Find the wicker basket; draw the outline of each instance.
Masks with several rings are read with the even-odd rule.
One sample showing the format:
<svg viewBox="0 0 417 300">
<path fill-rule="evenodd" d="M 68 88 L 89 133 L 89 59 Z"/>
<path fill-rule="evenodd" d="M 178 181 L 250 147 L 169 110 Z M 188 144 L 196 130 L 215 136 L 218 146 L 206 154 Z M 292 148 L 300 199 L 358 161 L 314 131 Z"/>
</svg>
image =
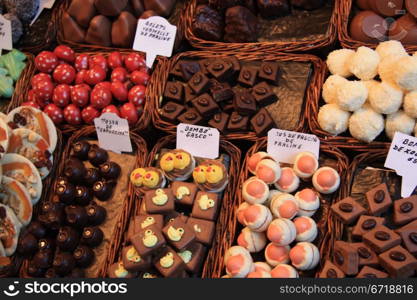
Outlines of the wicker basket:
<svg viewBox="0 0 417 300">
<path fill-rule="evenodd" d="M 232 43 L 209 41 L 201 39 L 193 34 L 192 27 L 195 17 L 195 13 L 197 5 L 197 0 L 190 0 L 190 1 L 185 14 L 185 22 L 186 24 L 185 35 L 190 44 L 194 47 L 199 49 L 220 52 L 232 51 L 239 52 L 260 52 L 260 51 L 274 54 L 278 51 L 287 52 L 304 52 L 327 47 L 333 44 L 337 36 L 337 13 L 339 10 L 339 0 L 335 0 L 332 16 L 330 20 L 328 29 L 324 37 L 320 39 L 307 41 L 299 41 L 289 42 L 283 41 L 247 43 Z"/>
<path fill-rule="evenodd" d="M 36 70 L 34 64 L 32 63 L 29 69 L 29 65 L 22 76 L 22 82 L 19 87 L 8 109 L 9 111 L 19 106 L 26 101 L 28 93 L 31 88 L 30 79 L 36 74 Z M 150 99 L 151 92 L 148 87 L 145 96 L 145 103 L 143 112 L 140 117 L 138 121 L 134 126 L 130 126 L 130 130 L 136 132 L 143 130 L 148 128 L 151 120 L 152 103 Z M 88 126 L 87 124 L 75 125 L 65 124 L 57 125 L 65 135 L 71 135 L 76 131 L 80 129 Z M 98 55 L 100 54 L 106 57 L 112 52 L 106 51 L 101 52 L 97 51 L 95 52 L 82 52 L 83 54 L 92 55 Z M 151 77 L 148 86 L 150 86 L 154 81 L 158 82 L 156 76 L 156 72 L 152 71 Z M 156 64 L 157 66 L 163 62 L 166 58 L 156 59 Z M 124 50 L 120 53 L 125 54 L 133 52 Z M 33 62 L 33 58 L 31 61 Z"/>
<path fill-rule="evenodd" d="M 231 56 L 236 56 L 239 60 L 246 61 L 271 61 L 294 62 L 311 63 L 312 69 L 305 93 L 303 106 L 298 126 L 294 131 L 302 132 L 306 132 L 308 126 L 307 121 L 308 107 L 320 97 L 320 88 L 316 88 L 323 83 L 322 74 L 323 63 L 319 58 L 312 55 L 301 55 L 280 53 L 268 54 L 258 51 L 250 53 L 239 53 L 227 52 L 221 54 L 209 51 L 194 51 L 181 53 L 165 63 L 159 65 L 155 71 L 157 78 L 148 86 L 151 94 L 151 100 L 153 104 L 152 115 L 153 124 L 157 128 L 167 133 L 176 134 L 176 125 L 161 119 L 159 112 L 160 106 L 163 100 L 163 96 L 166 84 L 168 81 L 170 71 L 174 68 L 175 64 L 181 59 L 190 58 L 196 59 L 201 58 L 215 58 Z M 243 132 L 239 133 L 229 133 L 221 135 L 226 139 L 231 140 L 243 139 L 244 140 L 256 141 L 258 138 L 254 132 Z"/>
<path fill-rule="evenodd" d="M 82 44 L 73 42 L 65 39 L 62 28 L 62 24 L 61 21 L 63 13 L 68 9 L 72 1 L 73 0 L 62 0 L 59 6 L 55 11 L 53 19 L 56 29 L 57 42 L 60 44 L 65 44 L 72 47 L 75 51 L 92 51 L 90 52 L 99 51 L 127 51 L 128 49 L 124 48 L 110 47 L 106 47 L 97 45 L 89 44 Z M 177 40 L 182 42 L 184 38 L 185 24 L 184 13 L 185 7 L 187 0 L 179 0 L 174 12 L 172 14 L 168 21 L 172 24 L 177 26 Z"/>
<path fill-rule="evenodd" d="M 216 232 L 213 241 L 212 248 L 208 251 L 202 272 L 201 278 L 219 278 L 223 269 L 219 263 L 219 257 L 231 244 L 232 240 L 230 237 L 230 233 L 227 229 L 227 225 L 233 220 L 233 216 L 232 209 L 235 205 L 237 199 L 234 195 L 238 180 L 238 176 L 234 176 L 239 173 L 241 153 L 239 149 L 232 144 L 222 139 L 220 140 L 220 153 L 224 153 L 230 156 L 229 177 L 229 183 L 224 193 L 216 227 Z M 155 159 L 163 148 L 175 149 L 175 145 L 176 137 L 172 135 L 161 138 L 151 151 L 148 157 L 146 165 L 151 166 L 155 164 Z M 134 205 L 131 216 L 132 217 L 139 214 L 142 201 L 143 195 L 140 195 Z M 124 240 L 115 258 L 120 260 L 122 248 L 127 245 L 127 227 L 125 227 L 125 233 Z"/>
<path fill-rule="evenodd" d="M 341 185 L 338 191 L 334 194 L 321 196 L 321 205 L 318 214 L 321 216 L 315 216 L 319 219 L 316 220 L 319 230 L 318 247 L 320 250 L 322 262 L 329 257 L 329 253 L 326 248 L 331 244 L 333 238 L 331 234 L 334 229 L 333 221 L 328 218 L 330 205 L 334 202 L 345 197 L 347 191 L 347 187 L 344 183 L 348 169 L 348 158 L 339 150 L 332 145 L 328 144 L 322 142 L 320 148 L 320 159 L 325 159 L 334 161 L 334 166 L 340 175 L 341 179 Z M 237 209 L 240 204 L 244 202 L 241 191 L 244 182 L 251 176 L 247 164 L 249 157 L 260 151 L 265 151 L 267 144 L 267 138 L 262 138 L 247 152 L 239 177 L 239 181 L 237 195 L 237 200 L 232 204 L 235 205 L 231 209 L 231 220 L 227 225 L 226 232 L 229 232 L 229 237 L 231 241 L 228 244 L 218 256 L 217 261 L 218 268 L 224 273 L 225 268 L 223 258 L 225 252 L 232 242 L 236 244 L 238 232 L 242 227 L 237 221 Z M 314 273 L 309 272 L 301 275 L 310 276 L 315 276 Z"/>
<path fill-rule="evenodd" d="M 57 129 L 57 144 L 54 152 L 53 157 L 54 162 L 53 167 L 48 176 L 43 182 L 43 186 L 42 193 L 40 200 L 37 205 L 34 206 L 33 211 L 33 216 L 35 216 L 41 204 L 45 199 L 49 199 L 51 191 L 50 187 L 51 187 L 55 179 L 57 169 L 59 160 L 60 156 L 61 157 L 63 141 L 61 132 Z M 24 261 L 24 257 L 17 253 L 16 253 L 10 258 L 12 262 L 9 267 L 2 271 L 0 271 L 0 278 L 9 277 L 14 277 L 18 276 L 19 271 Z"/>
<path fill-rule="evenodd" d="M 362 46 L 366 46 L 375 49 L 378 44 L 376 43 L 366 43 L 359 41 L 355 40 L 350 36 L 349 29 L 349 24 L 352 18 L 353 18 L 352 13 L 354 6 L 353 4 L 354 0 L 339 0 L 340 3 L 338 9 L 338 16 L 337 25 L 338 35 L 341 45 L 345 48 L 356 49 Z M 403 45 L 409 53 L 414 53 L 417 49 L 417 45 Z"/>
</svg>

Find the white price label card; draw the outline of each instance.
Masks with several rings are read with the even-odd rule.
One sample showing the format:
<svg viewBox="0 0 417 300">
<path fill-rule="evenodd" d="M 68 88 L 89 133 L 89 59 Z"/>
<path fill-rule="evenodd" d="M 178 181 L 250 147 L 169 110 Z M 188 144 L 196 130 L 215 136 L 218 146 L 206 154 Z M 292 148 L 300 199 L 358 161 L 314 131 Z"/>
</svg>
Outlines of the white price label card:
<svg viewBox="0 0 417 300">
<path fill-rule="evenodd" d="M 220 135 L 219 131 L 215 128 L 206 127 L 194 125 L 184 124 L 182 123 L 177 126 L 177 133 L 176 148 L 185 150 L 189 152 L 194 156 L 212 159 L 215 159 L 219 157 Z"/>
<path fill-rule="evenodd" d="M 40 0 L 39 7 L 37 12 L 35 16 L 32 20 L 30 24 L 30 26 L 34 24 L 35 22 L 39 17 L 43 10 L 44 9 L 51 9 L 53 6 L 55 2 L 55 0 Z"/>
<path fill-rule="evenodd" d="M 318 159 L 320 148 L 320 141 L 318 137 L 314 135 L 296 132 L 277 129 L 271 129 L 268 133 L 268 137 L 267 150 L 268 154 L 275 158 L 278 162 L 293 164 L 296 156 L 299 152 L 308 151 L 314 154 Z"/>
<path fill-rule="evenodd" d="M 7 50 L 11 50 L 13 49 L 12 36 L 11 22 L 5 18 L 4 17 L 4 16 L 0 14 L 0 56 L 1 54 L 1 50 L 3 49 Z"/>
<path fill-rule="evenodd" d="M 146 53 L 146 64 L 148 68 L 152 68 L 152 67 L 157 55 L 169 57 L 172 55 L 177 30 L 176 26 L 170 24 L 165 18 L 158 16 L 154 16 L 146 19 L 139 19 L 136 32 L 133 48 L 134 50 L 141 51 Z"/>
<path fill-rule="evenodd" d="M 98 118 L 94 119 L 94 122 L 97 134 L 100 147 L 104 149 L 112 151 L 116 153 L 127 152 L 132 152 L 132 146 L 130 138 L 128 121 L 119 117 L 113 113 L 104 113 Z"/>
<path fill-rule="evenodd" d="M 401 196 L 404 198 L 409 197 L 413 192 L 417 185 L 417 138 L 398 132 L 396 132 L 393 140 L 391 144 L 389 152 L 385 162 L 385 167 L 395 170 L 398 175 L 402 177 Z"/>
</svg>

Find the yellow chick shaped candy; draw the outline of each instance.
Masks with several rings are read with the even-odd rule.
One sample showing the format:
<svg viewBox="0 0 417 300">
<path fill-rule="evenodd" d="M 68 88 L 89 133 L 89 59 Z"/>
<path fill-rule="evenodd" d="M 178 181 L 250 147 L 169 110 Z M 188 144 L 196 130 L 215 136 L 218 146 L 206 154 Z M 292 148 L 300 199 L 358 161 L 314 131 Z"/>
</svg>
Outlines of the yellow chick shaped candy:
<svg viewBox="0 0 417 300">
<path fill-rule="evenodd" d="M 223 170 L 220 166 L 213 164 L 211 164 L 206 170 L 206 177 L 208 182 L 212 184 L 215 184 L 221 181 L 223 178 L 224 177 Z"/>
<path fill-rule="evenodd" d="M 127 259 L 132 262 L 137 263 L 141 261 L 141 257 L 140 256 L 134 247 L 132 247 L 127 251 L 126 255 Z"/>
<path fill-rule="evenodd" d="M 172 152 L 168 152 L 162 155 L 160 162 L 160 166 L 163 171 L 169 172 L 173 170 L 174 168 L 175 163 L 174 162 L 175 156 Z"/>
<path fill-rule="evenodd" d="M 143 186 L 150 188 L 154 188 L 158 185 L 160 178 L 160 176 L 158 172 L 151 170 L 147 170 L 143 177 Z"/>
<path fill-rule="evenodd" d="M 153 247 L 157 244 L 158 240 L 157 236 L 156 236 L 152 230 L 147 230 L 145 231 L 145 235 L 142 239 L 144 245 L 149 248 Z"/>
<path fill-rule="evenodd" d="M 160 206 L 165 205 L 168 201 L 168 196 L 164 191 L 163 189 L 158 189 L 155 191 L 155 195 L 156 196 L 152 197 L 152 202 L 156 205 Z"/>
<path fill-rule="evenodd" d="M 155 219 L 152 217 L 150 216 L 146 218 L 141 224 L 141 228 L 143 229 L 151 225 L 155 224 Z"/>
<path fill-rule="evenodd" d="M 183 170 L 184 169 L 190 164 L 191 160 L 191 158 L 189 154 L 183 151 L 180 151 L 176 153 L 174 159 L 174 167 L 177 169 Z"/>
<path fill-rule="evenodd" d="M 194 181 L 199 184 L 203 184 L 207 181 L 206 174 L 206 169 L 207 167 L 203 165 L 199 165 L 201 166 L 198 166 L 194 169 L 193 174 Z"/>
<path fill-rule="evenodd" d="M 178 228 L 176 229 L 172 226 L 171 225 L 168 229 L 167 234 L 170 240 L 176 242 L 180 241 L 184 233 L 184 229 L 182 228 Z"/>
<path fill-rule="evenodd" d="M 173 253 L 169 252 L 166 255 L 160 259 L 160 263 L 162 267 L 166 268 L 170 268 L 174 263 L 174 258 Z"/>
<path fill-rule="evenodd" d="M 199 207 L 203 210 L 208 210 L 209 208 L 213 208 L 215 204 L 215 200 L 211 199 L 206 195 L 203 195 L 198 201 Z"/>
<path fill-rule="evenodd" d="M 130 176 L 130 180 L 133 185 L 137 187 L 141 187 L 143 184 L 143 178 L 146 172 L 147 171 L 143 168 L 138 168 L 132 171 Z"/>
</svg>

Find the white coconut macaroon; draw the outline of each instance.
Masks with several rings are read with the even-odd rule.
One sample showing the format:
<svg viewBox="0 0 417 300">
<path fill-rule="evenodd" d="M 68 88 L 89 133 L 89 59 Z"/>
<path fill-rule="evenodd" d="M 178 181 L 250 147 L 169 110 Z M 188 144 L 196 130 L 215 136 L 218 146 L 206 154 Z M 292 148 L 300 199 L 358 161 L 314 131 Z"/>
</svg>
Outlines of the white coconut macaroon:
<svg viewBox="0 0 417 300">
<path fill-rule="evenodd" d="M 369 143 L 373 141 L 384 129 L 384 119 L 382 115 L 376 112 L 368 105 L 363 105 L 365 106 L 353 113 L 349 120 L 349 130 L 351 135 L 358 140 L 363 141 Z"/>
<path fill-rule="evenodd" d="M 369 103 L 374 110 L 378 113 L 383 114 L 391 114 L 397 112 L 400 108 L 402 106 L 404 94 L 403 94 L 402 90 L 398 89 L 390 84 L 386 82 L 382 82 L 377 84 L 373 84 L 369 90 L 369 94 L 368 99 L 369 99 Z"/>
<path fill-rule="evenodd" d="M 343 110 L 336 104 L 326 104 L 319 109 L 318 118 L 318 122 L 321 128 L 326 131 L 333 135 L 338 135 L 344 132 L 348 129 L 349 120 L 351 113 Z"/>
<path fill-rule="evenodd" d="M 403 108 L 405 112 L 409 116 L 413 118 L 417 118 L 417 91 L 415 91 L 408 93 L 404 98 L 404 103 Z"/>
<path fill-rule="evenodd" d="M 355 53 L 355 51 L 348 49 L 341 49 L 333 51 L 328 55 L 326 63 L 329 70 L 333 75 L 338 75 L 346 78 L 352 76 L 352 73 L 349 68 L 349 65 L 352 58 Z"/>
<path fill-rule="evenodd" d="M 382 60 L 387 57 L 393 55 L 403 56 L 407 56 L 408 55 L 405 49 L 400 41 L 395 40 L 391 40 L 389 41 L 382 42 L 376 47 L 376 51 L 379 55 L 381 59 Z"/>
<path fill-rule="evenodd" d="M 337 92 L 340 86 L 346 82 L 347 81 L 349 81 L 347 79 L 341 76 L 337 75 L 332 75 L 328 77 L 323 86 L 322 92 L 322 96 L 325 102 L 328 103 L 335 103 L 337 100 Z"/>
<path fill-rule="evenodd" d="M 393 72 L 399 60 L 405 56 L 393 54 L 382 59 L 378 67 L 378 72 L 379 76 L 382 81 L 391 83 L 397 85 L 395 82 L 394 77 L 394 72 Z"/>
<path fill-rule="evenodd" d="M 372 49 L 367 47 L 362 46 L 358 48 L 354 55 L 350 58 L 349 69 L 353 75 L 362 80 L 370 80 L 376 77 L 378 73 L 378 66 L 380 62 L 380 57 L 378 53 Z"/>
<path fill-rule="evenodd" d="M 403 110 L 401 110 L 393 114 L 388 115 L 386 120 L 385 129 L 387 135 L 391 140 L 394 138 L 395 132 L 401 132 L 405 134 L 411 135 L 414 129 L 416 123 L 414 118 L 409 117 Z"/>
<path fill-rule="evenodd" d="M 336 104 L 338 104 L 340 108 L 344 110 L 353 112 L 361 108 L 367 99 L 368 97 L 368 90 L 365 84 L 361 81 L 348 81 L 341 85 L 340 84 L 337 94 L 337 99 Z"/>
<path fill-rule="evenodd" d="M 405 57 L 400 57 L 398 61 L 393 69 L 393 78 L 395 83 L 399 85 L 403 89 L 409 91 L 417 90 L 417 57 L 413 56 L 403 56 Z"/>
</svg>

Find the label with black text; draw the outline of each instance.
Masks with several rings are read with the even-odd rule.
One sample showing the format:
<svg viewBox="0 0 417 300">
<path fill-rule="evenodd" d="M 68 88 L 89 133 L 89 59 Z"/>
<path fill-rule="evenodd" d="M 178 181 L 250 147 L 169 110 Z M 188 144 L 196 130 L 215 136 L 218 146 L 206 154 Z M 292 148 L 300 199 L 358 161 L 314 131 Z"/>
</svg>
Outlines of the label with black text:
<svg viewBox="0 0 417 300">
<path fill-rule="evenodd" d="M 177 126 L 177 140 L 176 145 L 177 149 L 181 149 L 185 150 L 189 152 L 193 155 L 199 157 L 214 159 L 219 156 L 220 134 L 216 128 L 185 124 L 182 123 Z"/>
<path fill-rule="evenodd" d="M 130 138 L 128 121 L 119 117 L 113 113 L 104 113 L 98 118 L 94 119 L 94 122 L 97 134 L 100 147 L 104 149 L 112 151 L 116 153 L 127 152 L 132 152 L 132 146 Z"/>
</svg>

